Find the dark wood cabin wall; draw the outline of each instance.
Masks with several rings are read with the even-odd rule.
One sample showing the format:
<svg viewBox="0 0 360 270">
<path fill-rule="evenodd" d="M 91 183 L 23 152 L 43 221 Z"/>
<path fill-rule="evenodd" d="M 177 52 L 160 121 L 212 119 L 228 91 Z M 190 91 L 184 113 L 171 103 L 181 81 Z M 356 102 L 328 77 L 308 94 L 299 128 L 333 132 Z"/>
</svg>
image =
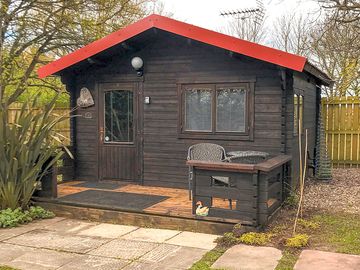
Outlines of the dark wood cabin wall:
<svg viewBox="0 0 360 270">
<path fill-rule="evenodd" d="M 293 103 L 293 94 L 298 94 L 303 95 L 304 99 L 303 100 L 304 104 L 303 121 L 302 148 L 303 150 L 305 146 L 305 130 L 308 129 L 308 150 L 312 158 L 313 156 L 316 142 L 316 138 L 317 98 L 317 89 L 315 81 L 313 78 L 305 74 L 295 72 L 293 78 L 293 92 L 291 96 L 291 100 L 292 114 L 293 115 L 294 104 Z M 299 171 L 299 148 L 298 135 L 292 135 L 293 140 L 291 144 L 292 145 L 293 167 L 293 173 L 292 178 L 293 182 L 293 186 L 298 183 Z M 291 131 L 293 133 L 293 125 Z M 304 153 L 301 154 L 304 156 Z"/>
<path fill-rule="evenodd" d="M 95 101 L 95 105 L 87 108 L 78 108 L 74 113 L 77 115 L 76 120 L 76 168 L 75 175 L 78 180 L 87 180 L 91 181 L 98 180 L 98 142 L 99 138 L 98 131 L 98 93 L 94 78 L 90 76 L 77 76 L 76 85 L 76 98 L 78 98 L 82 87 L 85 87 L 89 89 Z"/>
<path fill-rule="evenodd" d="M 171 37 L 160 38 L 139 52 L 119 57 L 113 57 L 111 62 L 104 68 L 96 68 L 87 71 L 83 77 L 78 80 L 77 91 L 83 86 L 88 86 L 95 90 L 94 79 L 98 82 L 132 80 L 136 80 L 135 73 L 130 66 L 130 59 L 135 55 L 141 56 L 145 62 L 143 80 L 140 84 L 144 96 L 150 96 L 151 104 L 145 105 L 141 100 L 139 105 L 143 107 L 143 174 L 144 184 L 158 186 L 187 187 L 188 169 L 185 164 L 188 147 L 195 143 L 204 142 L 216 143 L 224 146 L 227 151 L 236 150 L 255 150 L 269 152 L 276 155 L 283 151 L 281 121 L 282 104 L 281 81 L 277 67 L 271 64 L 241 56 L 235 56 L 224 50 L 196 42 L 172 35 Z M 228 140 L 206 140 L 184 139 L 178 138 L 178 82 L 205 82 L 214 83 L 245 80 L 256 79 L 254 101 L 254 141 Z M 78 177 L 91 179 L 97 177 L 97 169 L 95 149 L 98 143 L 97 128 L 97 105 L 87 109 L 79 110 L 79 114 L 92 111 L 93 119 L 79 118 L 77 126 L 78 166 Z M 96 91 L 94 91 L 95 103 L 97 99 Z"/>
</svg>

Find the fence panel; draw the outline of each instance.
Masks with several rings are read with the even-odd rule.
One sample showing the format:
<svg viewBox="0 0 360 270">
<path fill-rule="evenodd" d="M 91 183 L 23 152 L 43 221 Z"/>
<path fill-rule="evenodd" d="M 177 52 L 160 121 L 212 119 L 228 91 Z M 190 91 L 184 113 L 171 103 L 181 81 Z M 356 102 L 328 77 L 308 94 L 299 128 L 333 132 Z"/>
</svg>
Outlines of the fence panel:
<svg viewBox="0 0 360 270">
<path fill-rule="evenodd" d="M 61 140 L 66 142 L 66 144 L 70 145 L 70 121 L 71 120 L 67 119 L 66 120 L 55 125 L 55 132 L 62 135 L 63 136 L 59 136 Z M 18 103 L 15 103 L 11 105 L 11 106 L 8 110 L 8 114 L 9 122 L 12 123 L 15 121 L 16 114 L 21 111 L 22 104 Z M 61 115 L 68 114 L 70 110 L 68 109 L 70 108 L 55 108 L 53 111 L 53 115 Z"/>
<path fill-rule="evenodd" d="M 335 97 L 331 98 L 322 98 L 322 114 L 324 118 L 326 136 L 326 140 L 328 148 L 328 152 L 334 166 L 347 167 L 360 167 L 360 97 Z"/>
</svg>

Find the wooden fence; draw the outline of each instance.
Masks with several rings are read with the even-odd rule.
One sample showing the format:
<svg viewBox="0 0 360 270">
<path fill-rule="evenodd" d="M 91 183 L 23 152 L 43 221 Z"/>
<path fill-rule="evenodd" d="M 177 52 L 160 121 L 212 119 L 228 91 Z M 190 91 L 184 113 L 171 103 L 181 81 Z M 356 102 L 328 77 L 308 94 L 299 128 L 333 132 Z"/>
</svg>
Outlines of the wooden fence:
<svg viewBox="0 0 360 270">
<path fill-rule="evenodd" d="M 69 138 L 70 140 L 70 120 L 68 119 L 64 121 L 59 123 L 55 126 L 55 131 L 65 137 L 66 139 L 60 136 L 60 139 L 63 140 L 67 141 L 67 145 L 68 144 L 70 143 Z M 16 115 L 16 113 L 20 111 L 23 104 L 15 103 L 13 104 L 12 104 L 8 111 L 9 123 L 14 122 Z M 69 112 L 69 108 L 57 108 L 53 110 L 53 114 L 57 115 L 61 115 L 65 114 Z"/>
<path fill-rule="evenodd" d="M 326 134 L 326 140 L 328 148 L 328 152 L 334 166 L 347 167 L 360 167 L 360 97 L 337 97 L 333 98 L 322 98 L 322 112 L 324 119 Z"/>
</svg>

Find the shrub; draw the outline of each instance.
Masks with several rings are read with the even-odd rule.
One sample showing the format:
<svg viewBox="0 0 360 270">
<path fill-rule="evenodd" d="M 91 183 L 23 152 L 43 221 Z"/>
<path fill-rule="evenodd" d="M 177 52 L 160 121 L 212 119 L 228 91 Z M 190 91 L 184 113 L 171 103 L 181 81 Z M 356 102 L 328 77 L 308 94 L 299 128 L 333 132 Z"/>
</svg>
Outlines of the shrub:
<svg viewBox="0 0 360 270">
<path fill-rule="evenodd" d="M 29 210 L 23 211 L 19 208 L 13 210 L 9 208 L 4 210 L 0 210 L 0 228 L 10 227 L 14 227 L 20 225 L 18 224 L 22 224 L 30 222 L 33 220 L 38 219 L 42 219 L 51 218 L 55 216 L 52 212 L 42 209 L 44 208 L 38 207 L 30 207 Z"/>
<path fill-rule="evenodd" d="M 307 246 L 309 240 L 309 236 L 306 234 L 298 234 L 290 238 L 286 239 L 285 247 L 286 246 L 288 247 L 299 248 Z"/>
<path fill-rule="evenodd" d="M 59 116 L 53 114 L 53 110 L 56 102 L 56 97 L 41 109 L 35 109 L 38 105 L 36 96 L 33 101 L 26 101 L 16 114 L 14 119 L 10 122 L 9 118 L 8 103 L 0 104 L 0 182 L 0 209 L 5 209 L 10 208 L 14 210 L 20 206 L 23 210 L 27 207 L 36 187 L 38 182 L 61 157 L 64 154 L 62 150 L 59 150 L 59 146 L 64 146 L 60 136 L 54 129 L 55 125 L 69 118 L 70 117 L 65 115 Z"/>
<path fill-rule="evenodd" d="M 238 224 L 234 225 L 233 229 L 232 231 L 235 237 L 240 237 L 245 231 L 243 227 L 239 222 Z"/>
<path fill-rule="evenodd" d="M 216 243 L 218 243 L 220 247 L 226 248 L 230 247 L 239 243 L 239 239 L 231 232 L 228 232 L 223 235 L 223 236 L 216 239 Z"/>
<path fill-rule="evenodd" d="M 299 202 L 299 198 L 298 194 L 297 194 L 293 192 L 285 199 L 285 205 L 291 208 L 293 208 L 297 206 Z"/>
<path fill-rule="evenodd" d="M 302 227 L 306 229 L 318 229 L 320 227 L 320 223 L 313 221 L 302 219 L 298 219 L 298 224 Z"/>
<path fill-rule="evenodd" d="M 264 245 L 268 243 L 271 240 L 272 234 L 266 233 L 262 233 L 250 232 L 242 235 L 239 239 L 242 243 L 250 245 Z"/>
<path fill-rule="evenodd" d="M 41 207 L 37 206 L 31 206 L 29 210 L 29 215 L 34 219 L 46 219 L 55 217 L 55 214 L 53 212 L 46 210 Z"/>
</svg>

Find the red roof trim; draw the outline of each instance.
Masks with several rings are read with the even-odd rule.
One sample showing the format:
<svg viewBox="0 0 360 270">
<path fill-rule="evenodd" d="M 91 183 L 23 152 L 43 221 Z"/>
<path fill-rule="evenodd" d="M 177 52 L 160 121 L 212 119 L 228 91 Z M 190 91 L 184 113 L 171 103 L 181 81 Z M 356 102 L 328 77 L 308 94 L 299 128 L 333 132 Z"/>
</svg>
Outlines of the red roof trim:
<svg viewBox="0 0 360 270">
<path fill-rule="evenodd" d="M 306 58 L 301 56 L 296 55 L 255 43 L 247 41 L 192 25 L 162 16 L 154 14 L 128 26 L 73 52 L 38 69 L 38 77 L 43 78 L 53 74 L 90 57 L 115 45 L 139 34 L 153 27 L 192 39 L 221 48 L 284 67 L 294 70 L 302 72 L 306 62 Z"/>
</svg>

